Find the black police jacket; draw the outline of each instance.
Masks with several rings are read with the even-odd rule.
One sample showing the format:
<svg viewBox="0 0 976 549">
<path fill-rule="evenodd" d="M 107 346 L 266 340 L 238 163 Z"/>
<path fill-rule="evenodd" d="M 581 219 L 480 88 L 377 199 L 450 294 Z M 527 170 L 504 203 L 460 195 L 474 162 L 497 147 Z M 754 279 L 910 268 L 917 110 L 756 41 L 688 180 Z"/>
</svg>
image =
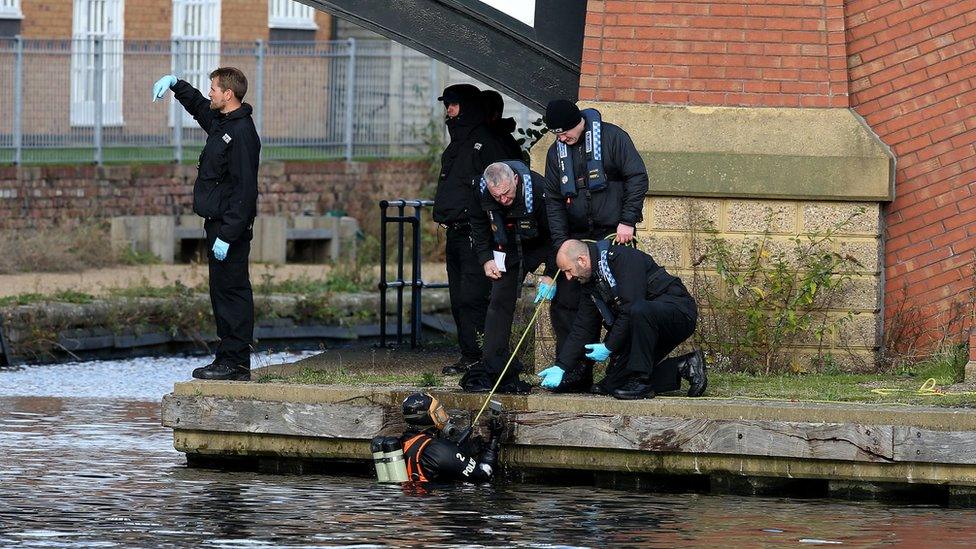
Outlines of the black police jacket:
<svg viewBox="0 0 976 549">
<path fill-rule="evenodd" d="M 401 439 L 404 449 L 404 456 L 410 480 L 422 482 L 447 481 L 461 481 L 479 483 L 492 480 L 492 465 L 481 463 L 452 441 L 425 431 L 417 432 L 405 432 Z"/>
<path fill-rule="evenodd" d="M 474 196 L 472 192 L 486 167 L 491 163 L 508 158 L 503 146 L 496 137 L 481 121 L 480 113 L 462 103 L 462 113 L 455 119 L 448 121 L 448 127 L 452 140 L 441 156 L 441 170 L 436 191 L 432 217 L 435 222 L 446 224 L 461 223 L 469 223 L 470 214 L 480 208 L 479 204 L 473 201 Z M 473 114 L 465 113 L 464 108 L 469 108 Z"/>
<path fill-rule="evenodd" d="M 235 111 L 225 114 L 210 109 L 210 101 L 185 80 L 179 80 L 172 88 L 175 97 L 208 135 L 206 143 L 199 157 L 198 173 L 193 192 L 193 212 L 209 220 L 218 220 L 217 237 L 226 242 L 231 243 L 239 239 L 251 226 L 256 215 L 258 191 L 257 176 L 261 144 L 252 119 L 252 107 L 245 103 Z"/>
<path fill-rule="evenodd" d="M 544 177 L 535 172 L 531 172 L 533 187 L 533 211 L 531 215 L 535 223 L 536 236 L 529 238 L 522 238 L 521 243 L 523 256 L 541 247 L 549 247 L 548 254 L 545 260 L 546 266 L 545 275 L 551 277 L 555 276 L 557 269 L 555 261 L 555 250 L 551 245 L 552 241 L 546 209 Z M 488 214 L 481 205 L 482 196 L 477 187 L 474 191 L 478 208 L 477 213 L 471 216 L 472 239 L 479 262 L 482 265 L 493 258 L 494 240 Z M 516 269 L 521 258 L 517 256 L 516 229 L 518 218 L 512 216 L 513 207 L 506 208 L 500 205 L 490 195 L 485 199 L 492 202 L 501 212 L 505 221 L 508 244 L 506 251 L 506 270 Z M 523 194 L 519 191 L 517 198 L 523 198 Z"/>
<path fill-rule="evenodd" d="M 592 326 L 601 318 L 600 307 L 605 306 L 613 317 L 613 321 L 603 342 L 611 352 L 618 352 L 630 343 L 631 332 L 630 309 L 633 303 L 640 301 L 650 301 L 668 296 L 676 298 L 677 308 L 691 319 L 697 318 L 697 307 L 693 298 L 684 287 L 679 278 L 673 276 L 657 263 L 650 255 L 630 246 L 610 245 L 604 265 L 600 266 L 600 254 L 595 244 L 588 244 L 592 271 L 590 279 L 582 286 L 584 295 L 571 331 L 557 359 L 557 363 L 568 372 L 577 366 L 585 353 L 584 345 L 597 342 L 586 340 Z"/>
<path fill-rule="evenodd" d="M 568 238 L 602 238 L 615 231 L 618 223 L 634 226 L 642 220 L 642 208 L 648 188 L 648 177 L 644 163 L 627 132 L 613 124 L 602 122 L 602 155 L 607 181 L 607 187 L 597 192 L 580 191 L 577 196 L 567 203 L 560 190 L 561 171 L 559 167 L 556 142 L 549 147 L 546 160 L 547 203 L 554 246 L 558 248 Z M 580 141 L 568 148 L 573 159 L 574 172 L 579 178 L 587 175 L 584 141 L 581 135 Z"/>
</svg>

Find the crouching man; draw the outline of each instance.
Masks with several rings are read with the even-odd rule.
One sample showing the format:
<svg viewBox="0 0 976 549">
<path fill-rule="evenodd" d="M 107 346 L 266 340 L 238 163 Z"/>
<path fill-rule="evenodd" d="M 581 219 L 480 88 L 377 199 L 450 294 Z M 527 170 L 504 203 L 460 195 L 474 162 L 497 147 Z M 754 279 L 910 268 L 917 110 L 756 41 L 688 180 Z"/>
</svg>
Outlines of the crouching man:
<svg viewBox="0 0 976 549">
<path fill-rule="evenodd" d="M 603 380 L 593 385 L 591 392 L 621 399 L 653 398 L 655 394 L 679 390 L 682 377 L 689 382 L 688 396 L 702 396 L 707 385 L 704 357 L 699 350 L 677 357 L 666 359 L 668 354 L 694 333 L 698 317 L 697 304 L 679 278 L 672 276 L 649 255 L 637 249 L 604 241 L 589 244 L 578 240 L 566 240 L 557 251 L 557 264 L 569 279 L 578 280 L 582 285 L 584 295 L 565 346 L 561 350 L 554 365 L 540 373 L 542 387 L 555 390 L 563 383 L 571 383 L 584 373 L 563 366 L 579 364 L 583 354 L 596 361 L 610 360 Z M 598 333 L 601 320 L 608 331 L 604 342 L 585 341 L 587 334 Z"/>
</svg>

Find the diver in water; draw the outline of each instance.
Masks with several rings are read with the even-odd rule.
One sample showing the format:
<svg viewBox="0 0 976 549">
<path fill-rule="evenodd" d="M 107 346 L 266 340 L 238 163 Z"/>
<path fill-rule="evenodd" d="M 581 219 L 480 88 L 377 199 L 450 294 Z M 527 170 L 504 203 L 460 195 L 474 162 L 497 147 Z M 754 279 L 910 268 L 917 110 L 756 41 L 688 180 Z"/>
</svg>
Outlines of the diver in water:
<svg viewBox="0 0 976 549">
<path fill-rule="evenodd" d="M 486 482 L 492 479 L 497 462 L 500 436 L 504 426 L 497 414 L 493 414 L 488 423 L 490 436 L 484 450 L 479 450 L 477 441 L 459 443 L 452 440 L 453 430 L 449 416 L 441 403 L 429 393 L 415 393 L 406 397 L 402 404 L 402 413 L 409 428 L 398 439 L 378 437 L 374 441 L 374 458 L 378 442 L 383 445 L 387 456 L 387 469 L 397 468 L 401 471 L 391 473 L 385 482 L 410 481 L 418 482 L 459 481 L 478 483 Z M 402 458 L 398 455 L 402 447 Z M 377 466 L 378 474 L 382 470 Z"/>
</svg>

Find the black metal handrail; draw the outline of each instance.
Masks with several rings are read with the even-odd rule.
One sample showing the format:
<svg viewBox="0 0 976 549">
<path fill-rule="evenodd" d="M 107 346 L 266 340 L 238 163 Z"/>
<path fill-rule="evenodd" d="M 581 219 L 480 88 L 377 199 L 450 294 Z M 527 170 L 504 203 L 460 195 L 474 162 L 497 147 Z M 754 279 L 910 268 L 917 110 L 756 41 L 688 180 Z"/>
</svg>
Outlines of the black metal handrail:
<svg viewBox="0 0 976 549">
<path fill-rule="evenodd" d="M 404 310 L 403 303 L 404 288 L 411 287 L 410 326 L 410 346 L 415 349 L 422 344 L 421 336 L 422 326 L 422 289 L 427 288 L 447 288 L 447 283 L 427 283 L 423 281 L 421 261 L 421 216 L 424 207 L 433 207 L 434 201 L 415 199 L 411 200 L 397 199 L 395 200 L 383 200 L 379 202 L 381 222 L 380 231 L 381 248 L 380 253 L 381 271 L 378 287 L 380 291 L 380 346 L 387 347 L 387 289 L 396 289 L 396 346 L 402 345 L 404 328 L 403 317 Z M 388 240 L 387 223 L 397 223 L 396 279 L 387 280 L 388 259 L 387 248 Z M 412 228 L 411 240 L 412 270 L 410 279 L 404 279 L 405 224 L 409 224 Z M 397 208 L 397 215 L 387 215 L 390 207 Z M 413 208 L 413 214 L 407 215 L 406 208 Z"/>
</svg>

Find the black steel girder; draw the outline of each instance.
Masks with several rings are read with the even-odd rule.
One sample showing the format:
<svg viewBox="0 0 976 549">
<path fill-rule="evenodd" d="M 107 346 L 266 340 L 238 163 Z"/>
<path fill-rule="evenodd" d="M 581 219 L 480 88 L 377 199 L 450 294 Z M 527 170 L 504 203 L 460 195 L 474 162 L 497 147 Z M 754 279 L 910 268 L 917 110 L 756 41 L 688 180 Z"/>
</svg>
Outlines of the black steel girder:
<svg viewBox="0 0 976 549">
<path fill-rule="evenodd" d="M 581 57 L 587 0 L 536 0 L 533 27 L 475 0 L 298 0 L 315 8 L 355 23 L 446 63 L 518 99 L 541 112 L 549 100 L 562 97 L 574 101 L 578 98 Z"/>
</svg>

